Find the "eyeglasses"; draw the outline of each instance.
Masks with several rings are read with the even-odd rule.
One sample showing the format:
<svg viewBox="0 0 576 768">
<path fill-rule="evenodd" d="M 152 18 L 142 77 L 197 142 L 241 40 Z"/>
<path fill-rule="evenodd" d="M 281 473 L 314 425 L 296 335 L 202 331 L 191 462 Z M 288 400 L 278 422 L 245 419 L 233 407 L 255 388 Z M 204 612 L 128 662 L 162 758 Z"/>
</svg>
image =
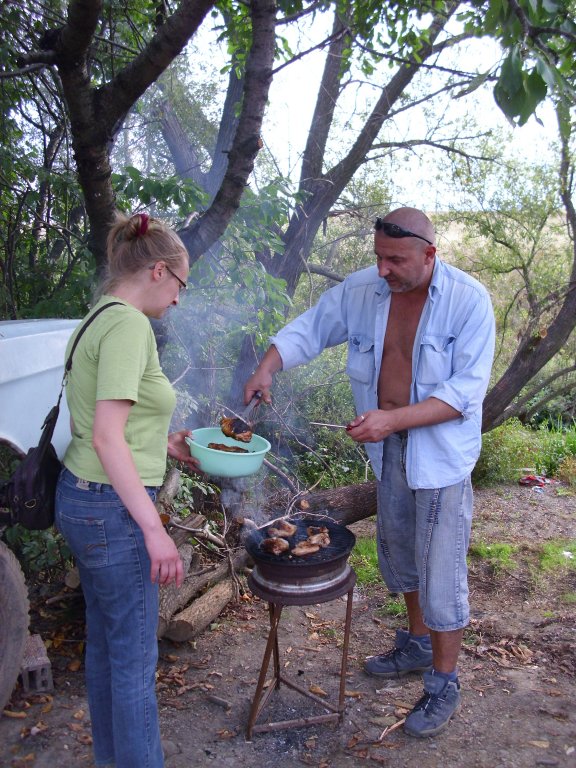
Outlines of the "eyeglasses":
<svg viewBox="0 0 576 768">
<path fill-rule="evenodd" d="M 383 231 L 385 235 L 397 239 L 409 237 L 415 237 L 424 241 L 431 245 L 433 245 L 432 241 L 422 236 L 403 228 L 396 224 L 385 221 L 381 218 L 377 218 L 375 224 L 375 230 L 379 231 Z"/>
<path fill-rule="evenodd" d="M 180 293 L 187 290 L 187 283 L 180 278 L 167 264 L 165 264 L 166 270 L 178 281 L 179 285 L 179 291 Z"/>
<path fill-rule="evenodd" d="M 187 289 L 187 283 L 180 278 L 164 261 L 164 265 L 169 274 L 171 275 L 178 281 L 179 285 L 179 293 L 181 293 Z M 149 270 L 154 270 L 157 265 L 153 265 L 148 267 Z"/>
</svg>

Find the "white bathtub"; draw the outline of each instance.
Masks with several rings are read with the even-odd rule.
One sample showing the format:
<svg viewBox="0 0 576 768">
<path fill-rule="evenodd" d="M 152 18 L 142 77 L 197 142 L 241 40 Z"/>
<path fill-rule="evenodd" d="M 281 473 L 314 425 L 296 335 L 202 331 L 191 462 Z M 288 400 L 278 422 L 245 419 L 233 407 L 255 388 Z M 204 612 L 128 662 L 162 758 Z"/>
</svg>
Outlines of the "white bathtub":
<svg viewBox="0 0 576 768">
<path fill-rule="evenodd" d="M 41 319 L 17 321 L 0 321 L 0 442 L 6 443 L 23 453 L 38 442 L 43 421 L 51 407 L 56 403 L 63 375 L 65 348 L 72 331 L 80 321 L 76 319 Z M 70 440 L 69 414 L 64 393 L 62 398 L 59 417 L 54 434 L 53 443 L 58 455 L 62 456 Z"/>
</svg>

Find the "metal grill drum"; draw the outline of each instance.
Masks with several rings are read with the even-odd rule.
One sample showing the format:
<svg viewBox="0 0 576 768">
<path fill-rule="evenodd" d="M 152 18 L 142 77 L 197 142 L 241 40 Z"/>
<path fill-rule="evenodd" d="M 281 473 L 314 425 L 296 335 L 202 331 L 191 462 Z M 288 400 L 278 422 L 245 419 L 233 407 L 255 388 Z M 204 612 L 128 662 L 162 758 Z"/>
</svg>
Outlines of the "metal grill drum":
<svg viewBox="0 0 576 768">
<path fill-rule="evenodd" d="M 291 550 L 298 542 L 305 540 L 308 535 L 307 530 L 309 526 L 324 526 L 328 529 L 330 544 L 317 552 L 303 557 L 294 556 L 289 552 L 276 555 L 264 551 L 260 545 L 263 539 L 268 537 L 267 529 L 273 527 L 273 523 L 251 532 L 244 543 L 255 564 L 249 579 L 250 589 L 258 596 L 270 602 L 288 605 L 303 605 L 332 600 L 348 592 L 355 582 L 355 575 L 347 561 L 355 542 L 355 535 L 344 526 L 322 517 L 300 519 L 290 518 L 290 522 L 297 526 L 296 534 L 288 538 Z"/>
</svg>

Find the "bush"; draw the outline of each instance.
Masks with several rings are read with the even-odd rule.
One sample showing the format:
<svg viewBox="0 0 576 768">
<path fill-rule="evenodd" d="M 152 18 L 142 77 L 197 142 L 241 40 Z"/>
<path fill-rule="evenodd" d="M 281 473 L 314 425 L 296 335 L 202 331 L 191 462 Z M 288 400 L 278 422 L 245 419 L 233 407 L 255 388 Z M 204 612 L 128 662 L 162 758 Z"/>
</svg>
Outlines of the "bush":
<svg viewBox="0 0 576 768">
<path fill-rule="evenodd" d="M 539 450 L 536 432 L 524 426 L 516 419 L 511 419 L 502 425 L 483 435 L 481 454 L 473 473 L 473 480 L 476 485 L 485 486 L 518 480 L 524 467 L 536 468 Z"/>
<path fill-rule="evenodd" d="M 513 482 L 519 479 L 523 470 L 529 468 L 533 472 L 551 477 L 555 476 L 571 484 L 576 483 L 576 426 L 565 427 L 560 423 L 553 425 L 541 425 L 536 428 L 531 428 L 523 425 L 516 419 L 510 419 L 502 425 L 484 435 L 481 454 L 473 473 L 473 481 L 480 486 L 488 486 L 504 482 Z"/>
</svg>

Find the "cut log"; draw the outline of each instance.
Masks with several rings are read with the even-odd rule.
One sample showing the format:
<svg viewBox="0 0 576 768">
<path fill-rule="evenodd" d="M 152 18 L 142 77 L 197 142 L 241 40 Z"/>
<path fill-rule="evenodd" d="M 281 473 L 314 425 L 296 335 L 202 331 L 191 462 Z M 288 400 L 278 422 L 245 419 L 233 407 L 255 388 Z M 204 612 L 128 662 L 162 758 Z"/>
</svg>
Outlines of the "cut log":
<svg viewBox="0 0 576 768">
<path fill-rule="evenodd" d="M 159 619 L 157 637 L 168 637 L 166 633 L 173 615 L 180 611 L 198 594 L 207 587 L 212 587 L 220 582 L 228 576 L 230 572 L 229 562 L 227 559 L 219 564 L 204 568 L 199 571 L 193 571 L 188 574 L 170 606 L 172 612 L 168 616 L 168 611 L 162 612 Z M 243 549 L 235 553 L 232 559 L 232 566 L 235 573 L 242 571 L 250 561 L 250 557 L 247 551 Z"/>
<path fill-rule="evenodd" d="M 194 638 L 210 625 L 219 615 L 225 607 L 233 598 L 235 594 L 235 585 L 232 579 L 226 579 L 208 590 L 205 594 L 198 598 L 188 607 L 174 616 L 165 632 L 164 637 L 177 642 L 183 642 Z"/>
<path fill-rule="evenodd" d="M 183 605 L 180 596 L 180 590 L 174 583 L 164 586 L 160 586 L 159 593 L 159 608 L 158 631 L 158 636 L 161 637 L 161 631 L 164 631 L 173 616 Z M 190 544 L 183 544 L 178 549 L 183 565 L 185 575 L 188 573 L 194 553 L 194 547 Z"/>
</svg>

